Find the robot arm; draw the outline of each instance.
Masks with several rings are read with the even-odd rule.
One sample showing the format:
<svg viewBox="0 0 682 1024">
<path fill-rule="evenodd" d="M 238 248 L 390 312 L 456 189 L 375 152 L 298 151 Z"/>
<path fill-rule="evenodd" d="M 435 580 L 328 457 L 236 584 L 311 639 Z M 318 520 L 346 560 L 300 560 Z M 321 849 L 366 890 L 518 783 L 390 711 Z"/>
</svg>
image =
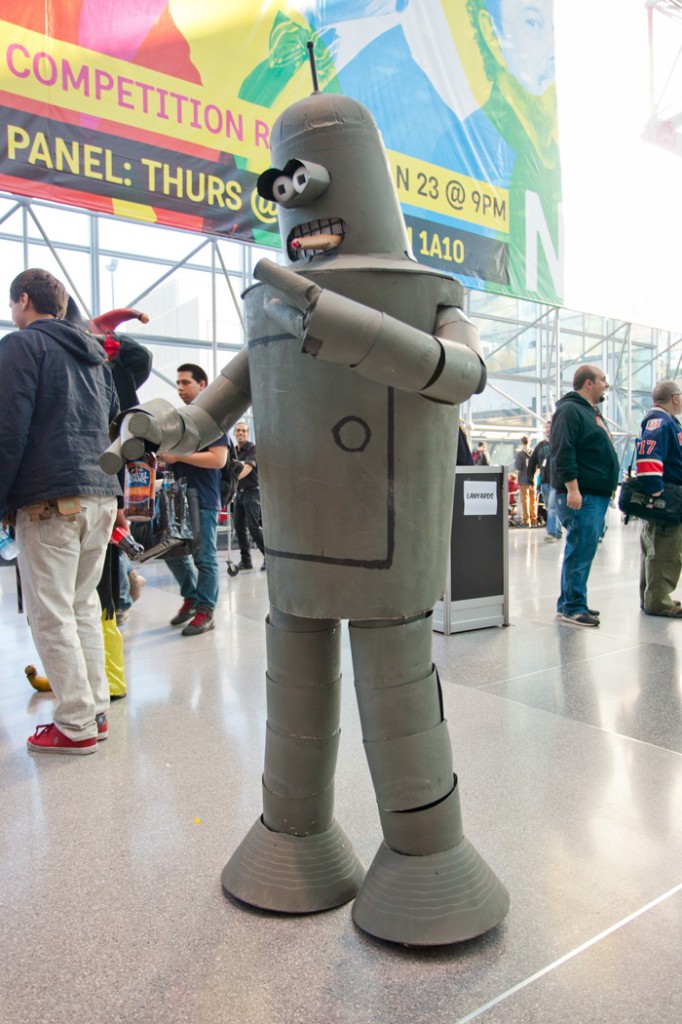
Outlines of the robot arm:
<svg viewBox="0 0 682 1024">
<path fill-rule="evenodd" d="M 183 411 L 193 417 L 199 429 L 199 447 L 204 447 L 223 434 L 240 419 L 251 404 L 251 393 L 248 362 L 248 349 L 244 346 L 220 372 L 217 378 Z"/>
<path fill-rule="evenodd" d="M 118 472 L 125 460 L 139 458 L 146 448 L 159 449 L 178 455 L 192 454 L 218 438 L 242 416 L 251 403 L 248 369 L 248 350 L 244 347 L 231 361 L 211 384 L 187 407 L 176 409 L 168 400 L 154 399 L 128 412 L 118 423 L 119 435 L 100 457 L 100 465 L 103 471 L 112 475 Z"/>
<path fill-rule="evenodd" d="M 302 338 L 302 350 L 306 353 L 349 368 L 372 380 L 449 404 L 455 404 L 465 400 L 485 387 L 485 373 L 477 331 L 461 310 L 451 307 L 440 310 L 437 319 L 437 335 L 431 335 L 362 304 L 317 286 L 314 282 L 267 260 L 260 260 L 253 275 L 267 286 L 267 314 L 287 332 Z"/>
</svg>

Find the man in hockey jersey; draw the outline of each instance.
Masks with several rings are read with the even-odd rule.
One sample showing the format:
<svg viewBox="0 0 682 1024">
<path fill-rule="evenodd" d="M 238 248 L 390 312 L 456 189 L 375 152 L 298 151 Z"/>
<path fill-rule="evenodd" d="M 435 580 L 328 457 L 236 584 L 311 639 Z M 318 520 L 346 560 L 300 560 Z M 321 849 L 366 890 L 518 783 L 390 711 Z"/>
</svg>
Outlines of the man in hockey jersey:
<svg viewBox="0 0 682 1024">
<path fill-rule="evenodd" d="M 653 406 L 642 421 L 637 442 L 637 476 L 649 494 L 655 496 L 662 492 L 665 484 L 682 485 L 682 425 L 679 418 L 682 408 L 682 391 L 675 380 L 664 380 L 655 385 L 652 395 Z M 682 618 L 682 607 L 671 596 L 677 586 L 682 568 L 682 525 L 663 525 L 646 519 L 641 526 L 640 605 L 645 614 L 678 618 Z"/>
</svg>

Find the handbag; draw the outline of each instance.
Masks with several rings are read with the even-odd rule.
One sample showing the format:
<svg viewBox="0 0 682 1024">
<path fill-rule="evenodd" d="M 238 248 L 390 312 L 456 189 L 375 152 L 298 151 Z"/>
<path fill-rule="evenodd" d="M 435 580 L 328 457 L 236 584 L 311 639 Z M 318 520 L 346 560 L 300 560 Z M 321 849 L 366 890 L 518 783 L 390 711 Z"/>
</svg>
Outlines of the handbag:
<svg viewBox="0 0 682 1024">
<path fill-rule="evenodd" d="M 641 482 L 635 477 L 628 477 L 622 482 L 618 501 L 619 509 L 623 512 L 627 520 L 632 517 L 653 521 L 661 525 L 679 525 L 682 521 L 682 487 L 672 484 L 665 484 L 663 492 L 655 497 L 647 494 Z"/>
<path fill-rule="evenodd" d="M 145 552 L 134 561 L 140 563 L 159 558 L 166 559 L 183 557 L 192 554 L 195 532 L 192 526 L 193 522 L 199 523 L 198 509 L 192 515 L 191 500 L 193 492 L 188 494 L 186 481 L 165 478 L 157 495 L 154 518 L 150 523 L 132 523 L 134 538 L 145 547 Z"/>
<path fill-rule="evenodd" d="M 633 474 L 633 465 L 637 452 L 637 439 L 634 439 L 634 445 L 630 463 L 620 489 L 618 505 L 625 518 L 625 524 L 632 517 L 654 522 L 664 526 L 676 526 L 682 524 L 682 486 L 663 482 L 663 491 L 655 497 L 647 493 L 642 483 Z"/>
<path fill-rule="evenodd" d="M 632 517 L 648 520 L 664 525 L 679 525 L 682 521 L 682 487 L 672 484 L 664 484 L 662 493 L 654 497 L 646 492 L 643 485 L 632 472 L 636 451 L 636 442 L 625 478 L 621 484 L 618 502 L 618 507 L 625 517 L 625 524 Z"/>
</svg>

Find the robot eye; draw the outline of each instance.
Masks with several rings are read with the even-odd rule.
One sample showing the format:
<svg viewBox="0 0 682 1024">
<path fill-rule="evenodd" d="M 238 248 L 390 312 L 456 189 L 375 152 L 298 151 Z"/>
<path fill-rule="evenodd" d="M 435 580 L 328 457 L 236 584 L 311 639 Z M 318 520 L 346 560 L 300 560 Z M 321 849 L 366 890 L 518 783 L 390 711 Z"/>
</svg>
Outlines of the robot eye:
<svg viewBox="0 0 682 1024">
<path fill-rule="evenodd" d="M 279 175 L 274 181 L 272 187 L 272 198 L 277 203 L 287 202 L 298 194 L 290 177 L 283 175 Z"/>
<path fill-rule="evenodd" d="M 310 179 L 310 175 L 306 167 L 301 166 L 294 172 L 292 180 L 294 189 L 297 194 L 301 194 L 306 187 Z"/>
<path fill-rule="evenodd" d="M 330 185 L 330 174 L 323 166 L 306 161 L 291 158 L 283 168 L 272 167 L 263 172 L 258 178 L 256 185 L 259 197 L 287 208 L 308 204 L 321 196 Z"/>
</svg>

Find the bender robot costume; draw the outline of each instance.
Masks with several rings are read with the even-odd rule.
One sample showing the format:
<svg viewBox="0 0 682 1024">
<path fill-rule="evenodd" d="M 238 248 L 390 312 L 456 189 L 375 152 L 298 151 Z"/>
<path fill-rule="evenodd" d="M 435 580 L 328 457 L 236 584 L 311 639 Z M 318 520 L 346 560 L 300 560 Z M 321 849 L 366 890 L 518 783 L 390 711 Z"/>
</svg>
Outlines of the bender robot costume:
<svg viewBox="0 0 682 1024">
<path fill-rule="evenodd" d="M 370 112 L 349 97 L 316 93 L 285 110 L 272 128 L 272 168 L 258 178 L 259 195 L 276 203 L 289 269 L 262 259 L 254 270 L 259 283 L 244 293 L 248 343 L 192 405 L 178 410 L 156 399 L 124 419 L 120 438 L 102 458 L 111 470 L 149 444 L 181 455 L 206 445 L 226 430 L 252 405 L 256 430 L 271 608 L 267 620 L 267 720 L 262 813 L 221 874 L 224 891 L 249 904 L 280 912 L 315 912 L 355 899 L 352 919 L 372 936 L 404 944 L 430 945 L 467 940 L 497 925 L 508 910 L 508 893 L 463 834 L 458 789 L 438 677 L 431 656 L 431 609 L 442 594 L 450 535 L 459 403 L 483 389 L 485 377 L 477 332 L 462 312 L 463 290 L 458 282 L 414 262 L 381 138 Z M 362 732 L 384 838 L 366 875 L 333 812 L 334 773 L 339 739 L 340 622 L 348 619 Z"/>
</svg>

